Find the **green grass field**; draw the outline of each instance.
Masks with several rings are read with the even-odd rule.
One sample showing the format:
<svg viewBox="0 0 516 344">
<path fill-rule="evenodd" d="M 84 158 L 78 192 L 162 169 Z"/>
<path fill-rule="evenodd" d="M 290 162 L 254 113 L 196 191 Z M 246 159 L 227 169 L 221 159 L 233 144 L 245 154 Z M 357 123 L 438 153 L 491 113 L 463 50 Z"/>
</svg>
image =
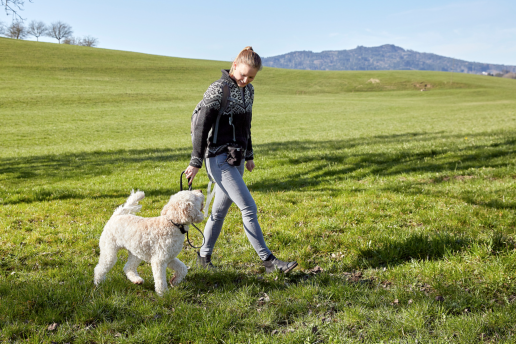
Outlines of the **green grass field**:
<svg viewBox="0 0 516 344">
<path fill-rule="evenodd" d="M 400 71 L 335 72 L 265 69 L 256 76 L 253 136 L 257 169 L 244 176 L 259 208 L 260 220 L 268 245 L 281 259 L 297 259 L 301 266 L 289 275 L 264 275 L 261 263 L 244 236 L 239 210 L 232 206 L 213 256 L 218 272 L 204 271 L 195 266 L 195 251 L 186 245 L 179 258 L 192 267 L 183 283 L 160 298 L 155 294 L 150 266 L 142 263 L 139 270 L 146 283 L 133 286 L 122 273 L 125 251 L 100 288 L 93 287 L 93 270 L 99 255 L 98 238 L 114 209 L 126 199 L 132 188 L 146 191 L 141 216 L 157 216 L 171 194 L 179 191 L 179 174 L 188 165 L 191 147 L 189 131 L 191 112 L 210 83 L 218 79 L 228 62 L 195 60 L 0 38 L 0 341 L 31 343 L 483 343 L 516 342 L 516 243 L 515 239 L 516 177 L 516 80 L 452 73 Z M 194 184 L 204 189 L 207 183 L 206 173 L 201 173 Z M 201 236 L 192 231 L 191 239 L 198 246 Z"/>
</svg>

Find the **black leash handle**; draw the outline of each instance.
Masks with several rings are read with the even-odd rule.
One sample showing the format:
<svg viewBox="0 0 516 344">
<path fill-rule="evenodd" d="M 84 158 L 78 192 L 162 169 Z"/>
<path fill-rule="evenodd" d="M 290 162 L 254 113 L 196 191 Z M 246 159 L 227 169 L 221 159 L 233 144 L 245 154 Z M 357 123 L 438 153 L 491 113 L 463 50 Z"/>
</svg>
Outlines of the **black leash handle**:
<svg viewBox="0 0 516 344">
<path fill-rule="evenodd" d="M 205 243 L 205 238 L 201 230 L 196 226 L 192 223 L 191 225 L 198 230 L 201 234 L 203 238 L 203 242 L 201 246 L 197 247 L 193 245 L 192 244 L 189 239 L 189 231 L 186 232 L 187 240 L 188 243 L 192 248 L 197 249 L 201 248 Z M 183 171 L 180 176 L 180 191 L 183 191 L 183 175 L 184 175 L 186 171 Z M 191 191 L 192 191 L 192 185 L 190 184 L 190 180 L 188 177 L 187 179 L 189 186 L 188 190 Z"/>
<path fill-rule="evenodd" d="M 184 175 L 186 171 L 183 171 L 180 176 L 180 191 L 183 191 L 183 175 Z M 188 184 L 189 186 L 188 190 L 191 191 L 192 191 L 192 185 L 190 183 L 190 179 L 187 177 Z"/>
</svg>

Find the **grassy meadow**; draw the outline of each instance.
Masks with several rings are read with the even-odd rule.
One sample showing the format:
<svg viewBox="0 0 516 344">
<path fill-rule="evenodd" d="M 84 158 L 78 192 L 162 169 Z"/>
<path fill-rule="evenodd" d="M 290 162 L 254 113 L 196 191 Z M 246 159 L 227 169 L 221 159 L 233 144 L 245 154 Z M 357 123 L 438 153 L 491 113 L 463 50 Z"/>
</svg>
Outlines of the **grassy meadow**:
<svg viewBox="0 0 516 344">
<path fill-rule="evenodd" d="M 157 216 L 171 194 L 179 191 L 179 175 L 188 165 L 191 147 L 189 131 L 191 112 L 211 82 L 217 80 L 228 62 L 196 60 L 0 38 L 0 342 L 49 343 L 516 343 L 516 243 L 515 239 L 516 177 L 516 80 L 452 73 L 405 71 L 336 72 L 263 69 L 256 78 L 252 129 L 257 168 L 244 176 L 259 208 L 260 221 L 269 247 L 280 258 L 298 260 L 300 267 L 287 276 L 278 273 L 267 275 L 245 236 L 237 207 L 231 208 L 213 256 L 217 271 L 204 271 L 195 266 L 195 251 L 185 244 L 179 258 L 192 268 L 183 282 L 161 298 L 155 294 L 150 264 L 142 263 L 139 270 L 146 283 L 133 286 L 122 273 L 127 252 L 119 252 L 119 260 L 100 288 L 93 287 L 93 271 L 99 256 L 98 239 L 113 210 L 125 200 L 133 188 L 145 191 L 141 216 Z M 204 171 L 195 179 L 195 186 L 205 189 L 208 180 Z M 198 246 L 203 238 L 193 231 L 190 239 Z"/>
</svg>

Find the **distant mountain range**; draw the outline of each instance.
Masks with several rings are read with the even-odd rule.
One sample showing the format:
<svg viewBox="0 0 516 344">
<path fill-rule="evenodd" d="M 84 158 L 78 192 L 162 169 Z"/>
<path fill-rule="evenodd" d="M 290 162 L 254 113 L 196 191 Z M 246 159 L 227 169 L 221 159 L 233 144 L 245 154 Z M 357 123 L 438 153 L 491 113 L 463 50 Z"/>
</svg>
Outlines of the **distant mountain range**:
<svg viewBox="0 0 516 344">
<path fill-rule="evenodd" d="M 446 57 L 430 53 L 422 53 L 402 48 L 391 44 L 388 44 L 376 47 L 367 47 L 359 46 L 355 49 L 335 51 L 324 51 L 317 53 L 310 51 L 298 51 L 276 56 L 264 58 L 263 62 L 265 66 L 280 68 L 312 70 L 416 70 L 457 72 L 477 74 L 486 73 L 506 73 L 511 72 L 516 73 L 516 66 L 501 65 L 472 62 Z"/>
</svg>

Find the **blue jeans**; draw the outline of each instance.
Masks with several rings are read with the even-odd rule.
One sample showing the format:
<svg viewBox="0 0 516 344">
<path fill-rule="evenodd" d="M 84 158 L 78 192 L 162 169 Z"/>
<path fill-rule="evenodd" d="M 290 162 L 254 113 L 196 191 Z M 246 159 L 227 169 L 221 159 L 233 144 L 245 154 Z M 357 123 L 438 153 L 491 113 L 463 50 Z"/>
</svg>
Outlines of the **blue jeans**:
<svg viewBox="0 0 516 344">
<path fill-rule="evenodd" d="M 243 179 L 245 161 L 243 161 L 239 167 L 231 166 L 226 162 L 227 154 L 223 153 L 214 157 L 206 159 L 206 166 L 210 174 L 216 182 L 216 190 L 211 215 L 204 229 L 205 242 L 200 251 L 201 256 L 211 255 L 215 244 L 220 234 L 225 217 L 232 203 L 235 203 L 241 211 L 245 232 L 251 244 L 261 259 L 265 260 L 271 253 L 267 247 L 264 240 L 262 231 L 257 218 L 257 206 L 248 189 Z"/>
</svg>

